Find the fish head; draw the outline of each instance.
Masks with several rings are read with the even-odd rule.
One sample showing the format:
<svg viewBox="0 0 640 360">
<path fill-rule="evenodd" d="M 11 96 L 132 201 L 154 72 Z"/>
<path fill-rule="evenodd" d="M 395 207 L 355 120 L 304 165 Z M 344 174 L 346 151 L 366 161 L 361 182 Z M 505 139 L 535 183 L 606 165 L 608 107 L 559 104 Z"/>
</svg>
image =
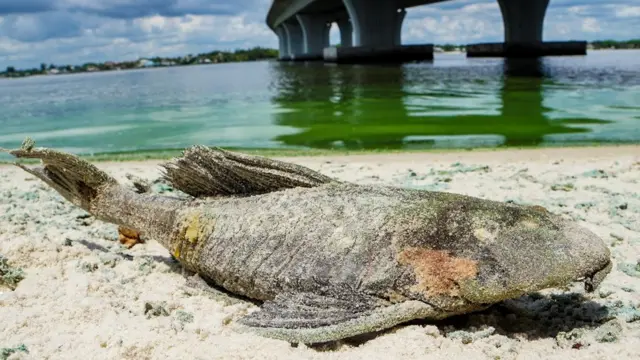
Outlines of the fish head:
<svg viewBox="0 0 640 360">
<path fill-rule="evenodd" d="M 464 298 L 475 303 L 501 300 L 543 289 L 564 286 L 574 281 L 582 280 L 585 284 L 585 290 L 589 292 L 594 291 L 612 268 L 610 251 L 602 239 L 591 231 L 575 222 L 536 206 L 515 206 L 506 211 L 512 216 L 510 224 L 502 228 L 492 237 L 486 238 L 483 228 L 474 229 L 474 239 L 478 242 L 480 253 L 476 257 L 479 262 L 477 277 L 462 286 L 461 293 Z M 478 219 L 477 223 L 488 222 L 483 219 Z"/>
<path fill-rule="evenodd" d="M 573 221 L 552 213 L 541 207 L 510 204 L 448 194 L 447 205 L 436 207 L 437 211 L 425 211 L 423 217 L 424 221 L 419 233 L 414 233 L 413 246 L 405 246 L 399 254 L 399 263 L 412 267 L 409 296 L 433 304 L 434 299 L 443 304 L 490 304 L 542 289 L 565 286 L 575 281 L 584 281 L 586 292 L 594 291 L 612 268 L 610 251 L 602 239 L 586 228 Z"/>
</svg>

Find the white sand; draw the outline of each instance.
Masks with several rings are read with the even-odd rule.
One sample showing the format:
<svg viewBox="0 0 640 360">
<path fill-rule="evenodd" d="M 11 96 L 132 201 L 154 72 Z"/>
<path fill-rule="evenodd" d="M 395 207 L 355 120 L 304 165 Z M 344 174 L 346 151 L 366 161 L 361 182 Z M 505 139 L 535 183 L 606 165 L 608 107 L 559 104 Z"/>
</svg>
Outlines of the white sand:
<svg viewBox="0 0 640 360">
<path fill-rule="evenodd" d="M 254 305 L 246 303 L 229 304 L 204 293 L 189 293 L 183 289 L 185 280 L 178 265 L 171 262 L 168 252 L 152 241 L 126 251 L 116 240 L 116 226 L 77 217 L 83 214 L 41 183 L 19 169 L 0 165 L 0 252 L 14 266 L 24 268 L 25 276 L 15 291 L 0 287 L 0 351 L 24 344 L 28 352 L 16 351 L 9 359 L 217 359 L 221 358 L 292 359 L 458 359 L 570 359 L 640 359 L 640 272 L 635 266 L 640 259 L 640 147 L 623 147 L 408 154 L 371 155 L 344 157 L 293 158 L 289 159 L 340 179 L 361 183 L 406 186 L 461 193 L 491 199 L 541 205 L 575 219 L 602 237 L 612 250 L 615 268 L 599 289 L 581 302 L 568 295 L 551 298 L 550 293 L 563 294 L 559 289 L 505 303 L 486 311 L 439 323 L 416 322 L 355 342 L 342 342 L 326 347 L 293 346 L 283 341 L 234 332 L 228 325 Z M 100 167 L 124 181 L 126 172 L 153 179 L 158 176 L 156 161 L 121 163 L 99 163 Z M 145 316 L 145 303 L 165 302 L 166 315 Z M 552 190 L 553 185 L 572 184 L 574 189 Z M 566 291 L 584 293 L 579 283 Z"/>
</svg>

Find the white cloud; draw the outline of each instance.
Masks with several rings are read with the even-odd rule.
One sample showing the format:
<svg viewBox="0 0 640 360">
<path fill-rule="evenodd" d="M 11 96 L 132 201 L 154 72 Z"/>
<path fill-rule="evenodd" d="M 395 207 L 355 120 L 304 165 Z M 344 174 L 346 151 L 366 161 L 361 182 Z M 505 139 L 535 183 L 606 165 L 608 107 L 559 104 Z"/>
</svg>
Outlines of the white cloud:
<svg viewBox="0 0 640 360">
<path fill-rule="evenodd" d="M 582 15 L 586 13 L 589 9 L 589 7 L 587 6 L 582 5 L 580 6 L 572 6 L 568 8 L 567 9 L 568 12 L 573 15 Z"/>
<path fill-rule="evenodd" d="M 88 0 L 0 0 L 0 69 L 10 65 L 21 67 L 36 66 L 41 62 L 64 64 L 76 64 L 89 61 L 128 60 L 146 56 L 169 56 L 210 51 L 215 49 L 230 50 L 241 47 L 262 46 L 277 48 L 277 38 L 265 24 L 265 18 L 272 0 L 118 0 L 110 1 Z M 503 40 L 503 23 L 497 0 L 457 0 L 410 8 L 404 23 L 402 37 L 404 43 L 467 43 Z M 545 40 L 568 40 L 625 39 L 638 38 L 640 10 L 636 0 L 551 0 L 545 21 L 544 36 Z M 339 30 L 334 26 L 331 32 L 332 43 L 339 42 Z"/>
<path fill-rule="evenodd" d="M 601 31 L 601 28 L 599 24 L 598 20 L 592 17 L 588 17 L 590 18 L 585 18 L 582 22 L 582 31 L 592 33 L 596 33 Z"/>
<path fill-rule="evenodd" d="M 458 6 L 452 7 L 453 2 L 429 5 L 408 9 L 408 15 L 403 26 L 402 40 L 406 43 L 464 43 L 482 41 L 487 38 L 501 37 L 503 33 L 502 20 L 500 10 L 496 1 L 473 1 L 465 0 L 459 2 Z"/>
<path fill-rule="evenodd" d="M 175 56 L 190 53 L 197 53 L 220 49 L 232 50 L 239 47 L 248 47 L 258 45 L 276 47 L 276 39 L 268 28 L 259 26 L 255 23 L 248 23 L 244 17 L 188 16 L 177 18 L 167 18 L 155 16 L 132 20 L 117 20 L 104 22 L 87 31 L 81 36 L 72 38 L 54 39 L 33 43 L 25 43 L 4 37 L 0 37 L 0 58 L 6 64 L 18 62 L 35 66 L 41 62 L 64 64 L 76 64 L 93 61 L 118 60 L 133 60 L 140 57 L 157 56 Z M 53 60 L 50 54 L 56 54 Z"/>
<path fill-rule="evenodd" d="M 476 3 L 463 6 L 459 11 L 469 14 L 474 14 L 490 12 L 495 11 L 500 11 L 499 5 L 496 0 L 495 2 L 483 3 Z"/>
<path fill-rule="evenodd" d="M 496 0 L 459 0 L 418 7 L 410 9 L 404 25 L 403 41 L 413 43 L 422 42 L 433 43 L 450 42 L 462 44 L 476 42 L 498 42 L 503 40 L 503 24 L 500 10 Z M 640 16 L 640 6 L 631 6 L 636 0 L 592 0 L 552 0 L 546 13 L 543 38 L 547 40 L 571 40 L 624 39 L 637 38 L 640 25 L 634 17 Z"/>
<path fill-rule="evenodd" d="M 420 19 L 410 19 L 404 24 L 402 38 L 405 43 L 427 42 L 432 43 L 450 42 L 459 43 L 464 43 L 481 39 L 492 36 L 497 36 L 501 35 L 503 30 L 501 21 L 497 24 L 490 20 L 468 16 L 453 17 L 445 15 L 438 18 L 434 17 L 427 17 Z"/>
<path fill-rule="evenodd" d="M 640 17 L 640 6 L 628 6 L 624 7 L 621 7 L 616 9 L 615 15 L 620 18 L 639 17 Z"/>
</svg>

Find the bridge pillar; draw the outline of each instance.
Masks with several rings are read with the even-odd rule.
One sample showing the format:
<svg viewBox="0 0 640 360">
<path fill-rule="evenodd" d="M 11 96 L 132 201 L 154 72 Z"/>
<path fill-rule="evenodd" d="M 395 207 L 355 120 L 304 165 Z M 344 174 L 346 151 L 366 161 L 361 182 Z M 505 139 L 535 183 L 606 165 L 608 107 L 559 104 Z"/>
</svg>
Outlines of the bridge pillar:
<svg viewBox="0 0 640 360">
<path fill-rule="evenodd" d="M 319 60 L 323 58 L 323 49 L 329 46 L 329 34 L 330 28 L 325 17 L 323 16 L 316 16 L 308 14 L 298 14 L 296 16 L 300 24 L 303 34 L 303 56 L 304 60 Z"/>
<path fill-rule="evenodd" d="M 467 47 L 467 56 L 494 56 L 517 57 L 536 57 L 550 55 L 586 55 L 586 42 L 543 42 L 543 34 L 544 20 L 549 0 L 497 0 L 502 13 L 504 29 L 504 43 L 471 45 Z"/>
<path fill-rule="evenodd" d="M 353 45 L 357 46 L 386 48 L 400 45 L 398 37 L 398 28 L 401 28 L 404 15 L 399 16 L 398 9 L 395 0 L 343 0 L 352 24 L 354 33 Z"/>
<path fill-rule="evenodd" d="M 290 60 L 295 60 L 303 55 L 304 51 L 303 47 L 304 45 L 303 34 L 302 29 L 299 23 L 295 22 L 286 22 L 282 25 L 286 31 L 287 37 L 288 53 L 290 57 Z"/>
<path fill-rule="evenodd" d="M 544 21 L 549 0 L 497 0 L 501 10 L 503 21 L 505 36 L 505 43 L 526 43 L 533 44 L 542 42 Z"/>
<path fill-rule="evenodd" d="M 353 47 L 353 27 L 351 22 L 348 16 L 344 16 L 346 17 L 341 18 L 336 22 L 340 30 L 341 44 L 342 47 Z"/>
<path fill-rule="evenodd" d="M 283 26 L 279 26 L 275 31 L 278 37 L 279 43 L 279 60 L 289 60 L 289 56 L 288 37 L 286 31 Z"/>
<path fill-rule="evenodd" d="M 350 26 L 347 26 L 348 22 L 341 18 L 337 21 L 341 31 L 342 46 L 325 48 L 324 53 L 324 61 L 348 63 L 368 63 L 372 62 L 397 63 L 416 61 L 433 60 L 433 44 L 411 45 L 401 45 L 401 33 L 403 21 L 406 15 L 406 10 L 397 8 L 397 0 L 342 0 L 344 4 L 350 19 Z M 349 28 L 353 29 L 352 43 L 348 41 Z"/>
<path fill-rule="evenodd" d="M 395 41 L 395 45 L 401 45 L 402 41 L 401 40 L 402 28 L 404 19 L 406 15 L 406 10 L 404 9 L 398 9 L 396 16 L 395 24 L 396 26 L 394 30 Z"/>
</svg>

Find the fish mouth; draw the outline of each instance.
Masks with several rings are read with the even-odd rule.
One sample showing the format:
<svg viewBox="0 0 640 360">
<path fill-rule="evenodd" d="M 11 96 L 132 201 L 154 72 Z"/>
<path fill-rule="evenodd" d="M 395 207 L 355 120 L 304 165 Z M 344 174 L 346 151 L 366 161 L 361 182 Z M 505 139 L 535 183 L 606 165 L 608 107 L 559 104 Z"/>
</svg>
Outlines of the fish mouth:
<svg viewBox="0 0 640 360">
<path fill-rule="evenodd" d="M 559 222 L 566 241 L 566 248 L 570 249 L 571 254 L 569 258 L 576 268 L 581 276 L 574 280 L 584 282 L 584 290 L 588 293 L 595 291 L 606 277 L 611 271 L 613 265 L 610 250 L 599 236 L 586 228 L 578 225 L 576 222 L 568 220 L 560 220 Z"/>
<path fill-rule="evenodd" d="M 585 291 L 589 293 L 595 291 L 599 286 L 604 279 L 610 272 L 612 268 L 613 263 L 609 260 L 603 267 L 595 271 L 588 275 L 583 278 Z"/>
</svg>

